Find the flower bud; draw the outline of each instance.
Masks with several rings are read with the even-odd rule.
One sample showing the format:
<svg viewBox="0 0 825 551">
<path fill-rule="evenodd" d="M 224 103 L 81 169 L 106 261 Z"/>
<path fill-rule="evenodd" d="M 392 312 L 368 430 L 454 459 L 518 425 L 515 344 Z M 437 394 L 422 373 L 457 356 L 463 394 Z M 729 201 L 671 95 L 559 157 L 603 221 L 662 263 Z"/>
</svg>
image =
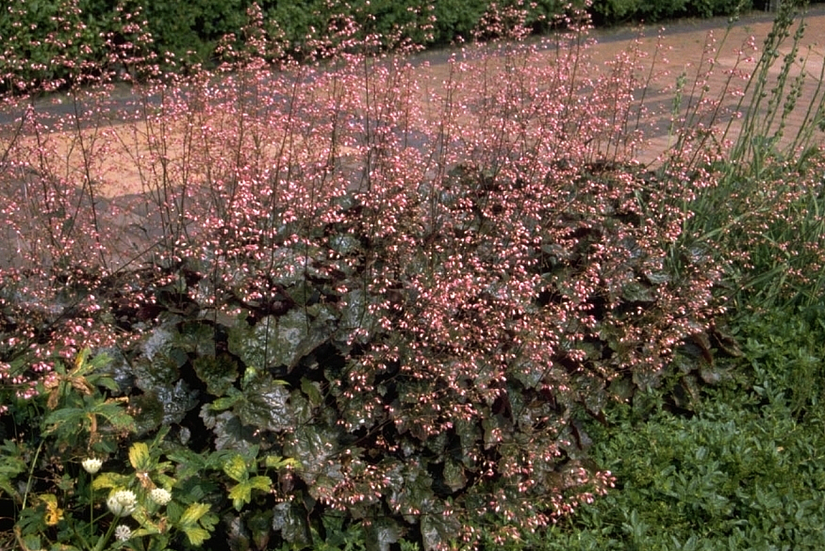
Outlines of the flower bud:
<svg viewBox="0 0 825 551">
<path fill-rule="evenodd" d="M 114 515 L 120 517 L 125 517 L 131 515 L 136 508 L 137 502 L 134 492 L 127 490 L 120 490 L 111 494 L 107 501 L 107 506 Z"/>
<path fill-rule="evenodd" d="M 156 488 L 151 491 L 149 495 L 150 499 L 157 504 L 162 506 L 167 504 L 171 499 L 171 494 L 168 490 L 161 488 Z"/>
<path fill-rule="evenodd" d="M 128 526 L 124 525 L 118 525 L 115 529 L 115 538 L 119 541 L 123 542 L 128 540 L 132 534 L 131 530 Z"/>
<path fill-rule="evenodd" d="M 82 467 L 90 474 L 94 474 L 98 472 L 102 466 L 103 460 L 96 458 L 86 458 L 81 463 Z"/>
</svg>

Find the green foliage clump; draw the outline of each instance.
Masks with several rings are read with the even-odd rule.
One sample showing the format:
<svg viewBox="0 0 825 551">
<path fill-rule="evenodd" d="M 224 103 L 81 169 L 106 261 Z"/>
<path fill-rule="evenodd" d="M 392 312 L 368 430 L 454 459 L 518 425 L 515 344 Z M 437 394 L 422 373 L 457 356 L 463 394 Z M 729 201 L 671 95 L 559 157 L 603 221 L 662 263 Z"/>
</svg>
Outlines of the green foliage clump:
<svg viewBox="0 0 825 551">
<path fill-rule="evenodd" d="M 800 42 L 806 31 L 804 16 L 805 3 L 783 2 L 770 32 L 765 37 L 759 57 L 737 106 L 743 113 L 742 130 L 734 134 L 729 120 L 724 135 L 735 138 L 729 155 L 719 168 L 723 174 L 717 187 L 701 192 L 691 207 L 694 214 L 683 235 L 695 245 L 712 244 L 713 253 L 726 265 L 727 297 L 733 307 L 744 309 L 820 304 L 824 288 L 825 244 L 825 197 L 822 192 L 823 161 L 819 139 L 825 126 L 825 97 L 822 93 L 822 74 L 796 73 L 796 64 L 809 62 Z M 806 104 L 800 101 L 800 89 L 813 80 L 817 88 Z M 795 118 L 799 121 L 794 132 L 789 132 L 789 121 Z M 789 54 L 782 56 L 777 52 L 786 49 Z"/>
<path fill-rule="evenodd" d="M 32 80 L 38 83 L 52 83 L 57 88 L 64 80 L 82 71 L 81 66 L 87 62 L 95 64 L 106 56 L 101 33 L 108 30 L 100 20 L 87 26 L 83 10 L 88 4 L 70 0 L 34 2 L 12 1 L 3 5 L 3 16 L 0 20 L 0 42 L 3 46 L 0 52 L 0 91 L 15 90 L 25 91 L 32 87 Z"/>
<path fill-rule="evenodd" d="M 289 2 L 234 0 L 201 0 L 189 2 L 130 0 L 116 3 L 99 0 L 12 0 L 6 8 L 10 12 L 0 20 L 0 40 L 3 44 L 0 60 L 0 91 L 29 91 L 44 85 L 49 89 L 62 88 L 73 83 L 102 78 L 101 72 L 119 74 L 135 56 L 149 56 L 166 70 L 185 71 L 194 64 L 213 64 L 220 56 L 220 45 L 226 36 L 241 40 L 249 9 L 261 11 L 266 29 L 285 44 L 288 51 L 311 55 L 312 45 L 333 39 L 340 21 L 351 20 L 357 27 L 357 36 L 360 41 L 373 36 L 384 48 L 407 44 L 426 46 L 443 46 L 458 40 L 472 39 L 483 17 L 493 4 L 487 0 L 427 3 L 420 0 L 335 2 L 312 0 Z M 546 30 L 567 8 L 558 2 L 546 0 L 517 8 L 525 10 L 527 24 L 537 30 Z"/>
<path fill-rule="evenodd" d="M 781 549 L 820 550 L 825 544 L 825 518 L 821 505 L 821 488 L 825 480 L 822 400 L 825 381 L 825 324 L 821 307 L 798 310 L 788 306 L 766 313 L 746 315 L 736 321 L 736 330 L 741 338 L 741 357 L 725 359 L 729 379 L 717 387 L 705 389 L 690 416 L 672 409 L 661 392 L 609 408 L 606 425 L 586 423 L 593 442 L 592 459 L 611 470 L 617 479 L 617 490 L 591 504 L 587 504 L 543 539 L 530 542 L 535 549 Z"/>
<path fill-rule="evenodd" d="M 159 55 L 171 53 L 181 60 L 208 61 L 212 58 L 219 41 L 226 34 L 239 33 L 246 22 L 246 10 L 249 4 L 246 0 L 198 0 L 183 2 L 141 2 L 142 16 L 148 24 L 146 29 L 154 39 L 154 47 Z"/>
<path fill-rule="evenodd" d="M 737 15 L 741 13 L 746 13 L 756 7 L 751 0 L 670 0 L 659 2 L 651 2 L 644 0 L 596 0 L 592 5 L 591 9 L 596 24 L 608 26 L 630 21 L 641 21 L 648 23 L 686 17 L 707 18 L 726 15 Z"/>
<path fill-rule="evenodd" d="M 135 426 L 126 399 L 111 396 L 119 390 L 116 382 L 105 373 L 109 358 L 102 354 L 92 357 L 86 348 L 76 357 L 72 370 L 59 363 L 38 396 L 29 400 L 13 399 L 5 401 L 8 407 L 3 427 L 3 454 L 0 458 L 0 499 L 5 511 L 14 511 L 12 528 L 4 530 L 4 542 L 24 551 L 44 549 L 87 549 L 98 551 L 118 546 L 114 540 L 125 542 L 146 537 L 149 543 L 144 549 L 162 550 L 171 545 L 197 546 L 208 538 L 218 520 L 209 504 L 197 501 L 205 495 L 198 490 L 197 472 L 164 459 L 163 440 L 168 429 L 159 430 L 149 442 L 129 440 Z M 233 459 L 225 455 L 207 458 L 207 465 L 217 470 Z"/>
</svg>

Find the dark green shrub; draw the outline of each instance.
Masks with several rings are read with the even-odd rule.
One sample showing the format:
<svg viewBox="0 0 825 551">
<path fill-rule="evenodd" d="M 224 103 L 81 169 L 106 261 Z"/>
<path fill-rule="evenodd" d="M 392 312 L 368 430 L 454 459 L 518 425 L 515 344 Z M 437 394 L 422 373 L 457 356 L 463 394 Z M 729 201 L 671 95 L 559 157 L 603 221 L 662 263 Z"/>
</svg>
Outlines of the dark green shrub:
<svg viewBox="0 0 825 551">
<path fill-rule="evenodd" d="M 448 0 L 436 3 L 434 13 L 437 23 L 437 30 L 435 34 L 436 43 L 447 44 L 459 37 L 467 41 L 471 38 L 479 20 L 486 10 L 486 3 L 476 2 L 469 4 L 460 0 Z"/>
<path fill-rule="evenodd" d="M 729 15 L 742 13 L 746 13 L 754 7 L 752 0 L 690 0 L 685 7 L 685 15 L 693 17 L 709 18 L 716 16 Z"/>
<path fill-rule="evenodd" d="M 596 0 L 590 8 L 597 25 L 604 25 L 608 26 L 630 21 L 641 21 L 648 23 L 683 17 L 691 17 L 708 18 L 716 16 L 729 15 L 744 13 L 753 8 L 752 2 L 737 0 L 669 0 L 665 2 L 651 2 L 644 0 Z"/>
<path fill-rule="evenodd" d="M 145 2 L 143 15 L 148 23 L 148 31 L 153 36 L 157 53 L 170 52 L 180 59 L 191 59 L 202 62 L 209 62 L 213 57 L 218 40 L 228 33 L 239 33 L 246 20 L 246 9 L 249 3 L 245 0 L 197 0 L 184 2 Z"/>
<path fill-rule="evenodd" d="M 84 10 L 91 7 L 90 2 L 73 0 L 30 2 L 13 0 L 3 5 L 3 16 L 0 23 L 0 93 L 13 89 L 23 92 L 43 84 L 53 89 L 82 80 L 84 76 L 95 77 L 94 71 L 83 68 L 87 64 L 96 67 L 106 58 L 108 51 L 100 34 L 111 29 L 102 20 L 90 15 Z"/>
<path fill-rule="evenodd" d="M 299 49 L 310 39 L 317 38 L 317 34 L 328 27 L 328 18 L 323 16 L 326 12 L 324 3 L 319 0 L 305 0 L 301 2 L 262 2 L 261 7 L 265 16 L 265 23 L 270 31 L 282 32 L 287 41 L 293 44 Z"/>
<path fill-rule="evenodd" d="M 13 1 L 9 7 L 11 16 L 0 21 L 0 37 L 5 42 L 0 74 L 4 91 L 25 82 L 24 89 L 34 89 L 41 83 L 50 82 L 52 87 L 63 87 L 81 78 L 78 71 L 84 63 L 115 72 L 123 70 L 121 56 L 134 57 L 135 51 L 124 52 L 121 48 L 134 42 L 137 36 L 122 29 L 135 23 L 141 26 L 140 55 L 150 53 L 164 68 L 179 71 L 193 64 L 216 62 L 216 49 L 224 36 L 231 35 L 242 42 L 242 31 L 253 3 L 249 0 L 199 0 L 192 2 L 154 2 L 143 0 L 127 0 L 117 3 L 104 0 L 46 0 L 35 2 Z M 309 54 L 307 44 L 327 40 L 340 18 L 351 18 L 360 29 L 356 34 L 361 41 L 368 35 L 380 37 L 381 47 L 395 47 L 402 43 L 422 46 L 447 45 L 457 40 L 470 40 L 475 36 L 484 15 L 495 4 L 485 0 L 427 3 L 420 0 L 357 2 L 327 2 L 320 0 L 302 0 L 298 2 L 265 1 L 257 2 L 264 16 L 264 25 L 270 33 L 303 55 Z M 538 33 L 554 27 L 556 18 L 571 8 L 554 0 L 530 3 L 508 2 L 496 8 L 514 8 L 524 13 L 524 23 Z M 53 19 L 58 14 L 62 21 Z"/>
<path fill-rule="evenodd" d="M 597 24 L 611 25 L 639 18 L 643 5 L 643 0 L 597 0 L 590 6 Z"/>
</svg>

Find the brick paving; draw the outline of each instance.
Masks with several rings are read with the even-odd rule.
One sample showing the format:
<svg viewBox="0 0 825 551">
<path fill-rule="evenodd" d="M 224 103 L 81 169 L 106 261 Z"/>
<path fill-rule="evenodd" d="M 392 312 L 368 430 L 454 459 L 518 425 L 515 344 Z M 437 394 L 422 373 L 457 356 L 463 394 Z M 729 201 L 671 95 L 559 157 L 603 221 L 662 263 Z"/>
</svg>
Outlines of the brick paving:
<svg viewBox="0 0 825 551">
<path fill-rule="evenodd" d="M 647 36 L 640 38 L 627 30 L 597 33 L 598 43 L 594 49 L 594 59 L 604 62 L 637 40 L 640 48 L 651 57 L 660 40 L 662 54 L 668 61 L 668 75 L 657 79 L 649 85 L 646 97 L 668 110 L 674 105 L 676 79 L 682 71 L 688 77 L 682 100 L 683 115 L 688 105 L 694 105 L 701 94 L 701 88 L 690 93 L 697 74 L 707 69 L 707 65 L 700 66 L 710 40 L 717 49 L 714 69 L 707 81 L 707 98 L 719 98 L 727 86 L 728 93 L 721 102 L 723 108 L 714 124 L 719 129 L 731 124 L 726 139 L 735 139 L 740 128 L 736 115 L 739 100 L 730 93 L 735 89 L 744 89 L 747 82 L 739 78 L 731 78 L 730 74 L 734 67 L 750 75 L 763 49 L 763 42 L 773 26 L 773 14 L 755 14 L 741 19 L 728 27 L 728 21 L 722 17 L 711 20 L 678 22 L 669 27 L 665 26 L 660 39 L 656 28 L 645 28 Z M 780 149 L 789 146 L 806 118 L 808 105 L 822 106 L 825 91 L 822 87 L 823 65 L 825 58 L 825 6 L 819 5 L 810 10 L 804 20 L 806 24 L 805 32 L 799 43 L 798 53 L 789 71 L 787 90 L 794 78 L 804 71 L 805 77 L 799 92 L 798 105 L 786 118 L 783 136 L 777 145 Z M 642 162 L 652 162 L 673 142 L 669 134 L 670 114 L 660 112 L 645 122 L 646 135 L 649 140 L 646 148 L 637 155 Z M 771 67 L 768 73 L 769 84 L 765 90 L 770 93 L 777 81 L 784 56 L 791 51 L 793 40 L 792 35 L 779 46 L 779 58 Z M 739 60 L 738 51 L 746 45 L 750 36 L 757 48 L 753 61 Z M 812 135 L 812 143 L 825 144 L 825 132 L 817 131 Z M 757 124 L 766 124 L 765 109 L 768 98 L 764 98 Z M 778 115 L 772 126 L 765 128 L 767 136 L 773 135 L 779 124 Z M 741 103 L 747 107 L 751 98 L 749 93 Z"/>
<path fill-rule="evenodd" d="M 647 85 L 643 102 L 647 112 L 640 125 L 647 139 L 643 148 L 634 155 L 642 163 L 653 163 L 673 142 L 670 131 L 676 79 L 683 71 L 687 77 L 682 99 L 683 113 L 699 99 L 702 91 L 692 91 L 692 81 L 698 72 L 707 68 L 701 64 L 707 43 L 713 39 L 718 50 L 714 70 L 707 82 L 708 97 L 718 97 L 730 79 L 728 72 L 737 65 L 737 52 L 751 35 L 760 53 L 763 40 L 772 28 L 773 14 L 756 13 L 742 18 L 731 26 L 727 32 L 728 22 L 725 18 L 679 21 L 667 25 L 592 31 L 596 42 L 588 51 L 593 62 L 601 66 L 632 46 L 647 55 L 642 64 L 648 64 L 655 59 L 657 77 Z M 803 84 L 798 102 L 803 107 L 816 100 L 820 102 L 825 90 L 816 87 L 822 75 L 825 52 L 825 4 L 818 4 L 806 16 L 807 29 L 800 43 L 800 54 L 808 56 L 804 69 L 808 76 Z M 109 197 L 141 193 L 140 177 L 128 152 L 115 150 L 110 152 L 102 168 L 115 178 L 117 186 L 103 186 L 102 195 Z M 447 73 L 450 50 L 422 54 L 421 81 L 438 82 Z M 733 79 L 716 122 L 717 128 L 732 122 L 727 138 L 735 138 L 738 129 L 734 114 L 737 102 L 730 92 L 745 85 L 745 81 Z M 787 144 L 804 120 L 806 109 L 800 106 L 787 118 L 784 139 L 780 145 Z M 67 165 L 71 165 L 73 134 L 64 137 Z M 754 62 L 739 62 L 738 69 L 751 73 Z M 798 58 L 792 68 L 791 77 L 797 76 L 803 67 Z M 813 137 L 816 142 L 825 144 L 825 133 L 817 132 Z M 781 64 L 781 58 L 768 76 L 775 79 Z M 788 39 L 780 52 L 781 56 L 788 53 L 792 40 Z M 555 55 L 549 48 L 546 53 L 549 63 Z M 110 129 L 117 134 L 120 125 L 116 124 Z M 52 106 L 47 109 L 65 109 L 65 106 Z M 643 68 L 641 74 L 647 74 L 649 65 Z M 138 124 L 138 134 L 144 134 L 142 127 Z"/>
<path fill-rule="evenodd" d="M 715 18 L 708 20 L 685 20 L 659 26 L 598 30 L 591 32 L 596 43 L 586 52 L 597 67 L 607 64 L 619 54 L 636 47 L 642 55 L 639 75 L 647 75 L 654 63 L 653 80 L 648 82 L 644 95 L 645 114 L 639 122 L 645 137 L 643 149 L 636 151 L 635 158 L 645 164 L 654 163 L 676 140 L 670 133 L 677 78 L 684 73 L 685 81 L 681 101 L 681 114 L 686 120 L 685 124 L 707 121 L 707 117 L 689 116 L 700 99 L 720 99 L 721 108 L 714 120 L 714 127 L 721 130 L 730 125 L 725 137 L 728 142 L 736 139 L 740 128 L 737 113 L 741 115 L 749 103 L 749 95 L 740 101 L 735 95 L 736 91 L 744 92 L 747 80 L 730 76 L 734 69 L 744 75 L 751 75 L 762 51 L 763 42 L 773 26 L 774 14 L 754 13 L 730 24 L 728 18 Z M 790 70 L 786 92 L 792 80 L 804 70 L 806 77 L 799 92 L 798 107 L 785 118 L 784 136 L 777 145 L 781 148 L 788 146 L 804 122 L 809 104 L 822 105 L 825 89 L 820 88 L 825 57 L 825 5 L 819 4 L 810 10 L 805 18 L 806 30 L 799 43 L 799 52 Z M 792 35 L 780 46 L 779 58 L 768 73 L 768 93 L 775 84 L 785 55 L 790 52 L 793 42 Z M 446 61 L 450 51 L 424 54 L 429 60 L 428 72 L 447 75 Z M 713 71 L 704 83 L 708 92 L 692 86 L 708 68 L 707 57 L 714 59 Z M 741 59 L 737 52 L 746 49 L 750 38 L 752 46 L 751 60 Z M 825 144 L 825 132 L 816 132 L 812 137 L 814 143 Z M 778 116 L 771 128 L 764 128 L 766 136 L 774 135 L 779 123 Z M 548 63 L 554 60 L 556 53 L 549 47 L 545 55 Z M 765 115 L 766 99 L 762 101 L 761 118 Z M 713 44 L 715 51 L 707 52 L 707 44 Z M 791 28 L 792 34 L 796 28 L 795 23 Z"/>
<path fill-rule="evenodd" d="M 674 140 L 669 134 L 676 77 L 683 72 L 688 76 L 682 104 L 695 104 L 700 92 L 691 93 L 690 79 L 701 69 L 700 62 L 709 39 L 715 39 L 718 50 L 714 71 L 707 83 L 711 97 L 724 89 L 729 77 L 727 73 L 736 65 L 737 52 L 751 35 L 760 51 L 764 38 L 772 27 L 772 15 L 758 14 L 744 18 L 733 25 L 725 37 L 726 20 L 681 21 L 668 26 L 660 33 L 657 27 L 646 27 L 641 38 L 638 29 L 623 29 L 594 32 L 596 43 L 589 52 L 594 62 L 604 64 L 633 44 L 649 55 L 647 63 L 653 59 L 652 53 L 660 42 L 663 54 L 656 57 L 659 64 L 664 56 L 669 62 L 660 66 L 668 71 L 661 73 L 646 87 L 644 104 L 651 112 L 640 121 L 647 139 L 644 148 L 636 153 L 635 158 L 644 163 L 654 163 Z M 111 185 L 101 186 L 98 197 L 101 210 L 108 210 L 107 204 L 123 203 L 125 211 L 111 222 L 123 230 L 123 250 L 132 251 L 147 238 L 140 236 L 159 223 L 150 216 L 128 207 L 128 202 L 142 194 L 140 180 L 131 158 L 125 152 L 111 151 L 101 167 L 110 177 Z M 807 17 L 807 30 L 801 42 L 800 55 L 807 58 L 804 67 L 798 56 L 791 69 L 792 78 L 804 70 L 808 76 L 800 90 L 799 105 L 806 106 L 813 101 L 820 101 L 825 91 L 816 85 L 821 81 L 825 56 L 825 4 L 812 8 Z M 430 82 L 439 81 L 439 72 L 446 72 L 448 51 L 424 53 L 423 59 L 429 62 L 420 69 L 429 72 Z M 720 127 L 733 120 L 728 138 L 734 138 L 738 129 L 734 114 L 737 99 L 728 97 L 723 103 L 726 109 L 716 121 Z M 806 108 L 798 108 L 786 119 L 784 145 L 796 134 L 806 115 Z M 65 165 L 71 169 L 72 136 L 67 135 Z M 825 132 L 817 131 L 813 136 L 814 143 L 825 144 Z M 775 79 L 782 59 L 768 76 Z M 790 40 L 778 53 L 787 54 Z M 753 66 L 745 64 L 739 67 L 749 72 Z M 737 81 L 733 85 L 743 87 L 745 82 Z M 110 130 L 116 132 L 120 125 L 115 124 Z"/>
</svg>

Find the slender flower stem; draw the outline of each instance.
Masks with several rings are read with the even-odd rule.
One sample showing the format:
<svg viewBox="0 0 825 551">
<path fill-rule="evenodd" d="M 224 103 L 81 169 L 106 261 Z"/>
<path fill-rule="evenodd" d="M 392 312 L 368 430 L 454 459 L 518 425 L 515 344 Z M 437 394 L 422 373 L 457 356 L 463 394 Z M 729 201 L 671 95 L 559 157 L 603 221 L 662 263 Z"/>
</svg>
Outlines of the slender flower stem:
<svg viewBox="0 0 825 551">
<path fill-rule="evenodd" d="M 94 479 L 94 474 L 91 475 L 92 483 L 90 486 L 90 505 L 89 503 L 90 511 L 90 533 L 94 534 L 95 532 L 94 528 L 95 524 L 94 513 L 94 489 L 93 485 Z"/>
<path fill-rule="evenodd" d="M 106 544 L 109 540 L 113 534 L 117 524 L 114 520 L 110 524 L 106 534 L 100 538 L 95 546 L 92 551 L 103 551 Z"/>
</svg>

